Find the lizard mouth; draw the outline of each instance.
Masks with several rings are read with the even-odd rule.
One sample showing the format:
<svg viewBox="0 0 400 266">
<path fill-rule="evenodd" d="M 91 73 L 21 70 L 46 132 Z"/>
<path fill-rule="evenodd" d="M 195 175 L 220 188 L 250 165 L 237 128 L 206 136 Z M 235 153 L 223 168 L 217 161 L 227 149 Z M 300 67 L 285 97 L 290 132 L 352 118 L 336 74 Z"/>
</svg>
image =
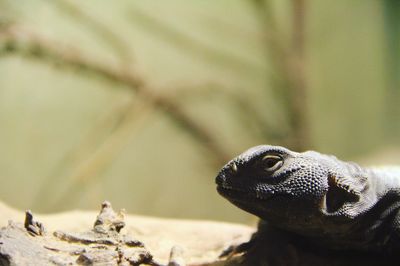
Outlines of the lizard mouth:
<svg viewBox="0 0 400 266">
<path fill-rule="evenodd" d="M 255 189 L 242 190 L 233 188 L 234 187 L 228 187 L 220 185 L 218 185 L 217 188 L 218 193 L 229 200 L 234 201 L 263 201 L 268 200 L 274 196 L 273 194 L 264 193 L 262 194 L 256 191 L 259 191 Z"/>
</svg>

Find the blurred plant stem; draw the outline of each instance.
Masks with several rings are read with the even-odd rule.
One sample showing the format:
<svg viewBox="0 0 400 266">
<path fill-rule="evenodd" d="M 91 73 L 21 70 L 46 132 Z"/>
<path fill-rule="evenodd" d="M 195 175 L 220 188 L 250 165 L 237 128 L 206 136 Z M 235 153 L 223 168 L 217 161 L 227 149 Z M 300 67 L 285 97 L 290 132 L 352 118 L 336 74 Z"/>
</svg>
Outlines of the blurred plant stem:
<svg viewBox="0 0 400 266">
<path fill-rule="evenodd" d="M 259 18 L 261 26 L 264 30 L 266 52 L 269 56 L 277 73 L 276 75 L 269 73 L 273 82 L 272 86 L 277 98 L 284 107 L 289 125 L 288 132 L 284 133 L 284 140 L 280 145 L 286 145 L 295 150 L 299 150 L 310 149 L 311 146 L 307 97 L 306 65 L 305 46 L 305 26 L 306 4 L 305 0 L 292 0 L 292 22 L 291 45 L 287 45 L 283 38 L 283 34 L 279 28 L 273 14 L 271 5 L 269 0 L 253 0 L 252 5 Z"/>
<path fill-rule="evenodd" d="M 291 99 L 291 121 L 294 132 L 293 144 L 298 150 L 311 149 L 310 123 L 309 119 L 308 106 L 311 106 L 308 102 L 308 89 L 306 69 L 305 26 L 306 28 L 306 0 L 292 0 L 293 2 L 292 37 L 293 35 L 292 44 L 292 61 L 290 62 L 288 76 L 291 88 L 289 91 L 292 92 Z"/>
<path fill-rule="evenodd" d="M 127 14 L 134 24 L 140 24 L 150 32 L 155 37 L 163 41 L 167 44 L 171 44 L 176 47 L 180 47 L 186 51 L 184 52 L 190 52 L 195 56 L 201 60 L 206 60 L 207 62 L 211 62 L 216 65 L 222 65 L 234 69 L 239 73 L 245 73 L 255 76 L 262 74 L 259 70 L 263 67 L 249 59 L 209 45 L 200 40 L 186 34 L 178 29 L 171 26 L 165 21 L 161 21 L 150 15 L 137 9 L 131 9 Z"/>
<path fill-rule="evenodd" d="M 386 52 L 385 57 L 387 66 L 386 73 L 387 83 L 385 97 L 386 115 L 384 120 L 383 127 L 387 133 L 387 137 L 392 136 L 391 132 L 397 132 L 400 128 L 400 123 L 393 123 L 392 121 L 398 121 L 400 114 L 399 99 L 400 101 L 400 15 L 400 1 L 396 0 L 384 0 L 382 2 L 384 14 L 385 30 Z M 397 137 L 393 140 L 389 140 L 388 144 L 394 141 L 397 141 Z"/>
<path fill-rule="evenodd" d="M 122 127 L 124 127 L 126 122 L 129 122 L 127 117 L 132 115 L 131 112 L 135 103 L 132 99 L 124 97 L 115 104 L 110 104 L 111 108 L 94 123 L 88 132 L 86 132 L 79 143 L 63 156 L 63 158 L 43 180 L 41 185 L 33 200 L 32 208 L 36 209 L 50 210 L 50 204 L 54 204 L 47 200 L 60 194 L 56 189 L 68 187 L 71 183 L 77 181 L 67 177 L 78 171 L 75 169 L 84 164 L 88 158 L 92 157 L 103 143 L 107 142 L 109 138 L 114 138 L 114 134 Z M 93 179 L 93 176 L 87 176 L 88 179 Z M 96 173 L 96 171 L 92 171 L 91 173 Z M 112 158 L 111 154 L 108 158 Z"/>
<path fill-rule="evenodd" d="M 82 192 L 86 191 L 92 182 L 99 179 L 111 162 L 117 157 L 120 152 L 135 135 L 144 125 L 154 110 L 154 105 L 150 102 L 141 99 L 133 102 L 128 110 L 126 110 L 125 114 L 118 126 L 96 149 L 85 156 L 84 160 L 79 161 L 78 165 L 73 169 L 71 173 L 65 180 L 69 183 L 63 187 L 63 192 L 58 195 L 44 195 L 40 194 L 37 201 L 42 209 L 48 208 L 50 210 L 60 206 L 65 206 L 67 201 L 69 206 L 74 205 L 79 198 Z M 43 206 L 43 202 L 48 202 L 47 206 Z M 50 198 L 54 199 L 51 201 L 45 200 Z"/>
<path fill-rule="evenodd" d="M 68 15 L 75 21 L 88 28 L 90 33 L 94 33 L 97 37 L 105 43 L 109 45 L 114 52 L 119 55 L 119 58 L 123 67 L 128 67 L 132 64 L 133 60 L 133 56 L 130 48 L 124 40 L 119 36 L 110 28 L 104 23 L 91 16 L 77 5 L 73 4 L 73 1 L 61 0 L 50 0 L 49 3 L 54 5 L 64 14 Z"/>
<path fill-rule="evenodd" d="M 243 98 L 243 94 L 225 90 L 221 86 L 213 91 L 214 95 L 221 95 L 234 106 L 234 110 L 243 125 L 247 125 L 252 133 L 260 133 L 266 142 L 275 142 L 281 145 L 285 145 L 297 150 L 311 149 L 310 124 L 308 110 L 308 99 L 306 70 L 305 35 L 306 0 L 292 0 L 292 13 L 291 42 L 287 43 L 283 38 L 283 33 L 279 28 L 272 13 L 274 13 L 269 0 L 252 0 L 252 5 L 260 20 L 260 24 L 263 28 L 266 52 L 272 59 L 274 71 L 269 74 L 273 83 L 272 87 L 286 115 L 289 126 L 286 132 L 281 129 L 285 127 L 272 126 L 273 124 L 256 110 L 251 100 Z M 180 45 L 187 50 L 193 50 L 196 54 L 205 55 L 220 62 L 226 62 L 235 66 L 240 65 L 248 67 L 250 63 L 242 62 L 238 58 L 215 51 L 171 27 L 144 13 L 134 9 L 130 13 L 135 22 L 140 22 L 147 28 L 153 29 L 157 37 L 165 39 L 171 43 Z M 200 93 L 194 93 L 191 89 L 188 96 L 199 97 Z M 208 95 L 203 90 L 201 94 Z"/>
<path fill-rule="evenodd" d="M 78 49 L 63 45 L 49 40 L 39 35 L 15 26 L 3 29 L 0 33 L 0 56 L 11 55 L 19 55 L 27 58 L 39 60 L 41 62 L 51 63 L 63 67 L 69 67 L 83 73 L 88 73 L 97 75 L 109 81 L 126 87 L 136 93 L 137 96 L 151 104 L 156 108 L 163 111 L 172 121 L 183 129 L 199 143 L 201 147 L 206 149 L 211 157 L 213 162 L 217 164 L 222 164 L 230 158 L 230 154 L 216 141 L 212 133 L 205 127 L 192 118 L 178 105 L 173 97 L 167 97 L 156 93 L 157 89 L 153 89 L 148 86 L 146 81 L 141 78 L 137 73 L 131 70 L 129 72 L 122 69 L 107 62 L 103 62 L 98 59 L 92 58 Z"/>
<path fill-rule="evenodd" d="M 191 86 L 190 91 L 186 90 L 187 86 L 183 89 L 177 88 L 177 93 L 180 101 L 186 101 L 190 102 L 194 99 L 202 99 L 206 100 L 211 97 L 218 98 L 222 101 L 227 102 L 228 106 L 231 107 L 231 112 L 235 113 L 235 118 L 239 120 L 241 125 L 248 130 L 248 134 L 252 134 L 257 139 L 263 139 L 267 142 L 272 140 L 279 143 L 285 141 L 282 130 L 273 123 L 256 107 L 251 99 L 246 98 L 244 94 L 242 93 L 244 89 L 230 89 L 226 88 L 221 84 L 216 84 L 208 83 L 196 86 Z"/>
</svg>

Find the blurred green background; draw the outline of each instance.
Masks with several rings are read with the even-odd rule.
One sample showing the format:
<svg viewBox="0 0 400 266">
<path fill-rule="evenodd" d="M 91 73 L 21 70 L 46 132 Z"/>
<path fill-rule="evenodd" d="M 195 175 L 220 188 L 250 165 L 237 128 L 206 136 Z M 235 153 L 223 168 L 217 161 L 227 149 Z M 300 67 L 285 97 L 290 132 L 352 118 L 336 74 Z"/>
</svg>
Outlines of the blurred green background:
<svg viewBox="0 0 400 266">
<path fill-rule="evenodd" d="M 251 146 L 265 143 L 283 145 L 298 151 L 311 149 L 334 154 L 343 159 L 379 162 L 400 163 L 399 143 L 400 121 L 400 2 L 395 0 L 318 1 L 314 0 L 202 0 L 138 1 L 0 0 L 0 200 L 20 209 L 32 209 L 36 212 L 53 212 L 76 208 L 97 209 L 104 199 L 110 200 L 116 209 L 124 207 L 130 213 L 167 217 L 211 219 L 249 223 L 253 218 L 228 203 L 215 192 L 214 177 L 224 162 Z"/>
</svg>

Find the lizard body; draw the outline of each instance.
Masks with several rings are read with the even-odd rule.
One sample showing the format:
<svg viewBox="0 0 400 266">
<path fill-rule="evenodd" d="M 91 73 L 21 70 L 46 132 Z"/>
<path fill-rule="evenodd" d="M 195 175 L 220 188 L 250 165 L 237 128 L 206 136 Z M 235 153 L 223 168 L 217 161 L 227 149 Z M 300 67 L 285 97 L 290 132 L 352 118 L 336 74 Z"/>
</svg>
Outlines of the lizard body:
<svg viewBox="0 0 400 266">
<path fill-rule="evenodd" d="M 238 207 L 259 217 L 271 226 L 300 237 L 310 243 L 332 250 L 348 250 L 369 251 L 393 254 L 400 252 L 400 167 L 384 168 L 362 167 L 355 163 L 342 161 L 333 156 L 321 154 L 317 152 L 311 151 L 300 153 L 291 151 L 283 147 L 263 145 L 251 148 L 229 162 L 223 167 L 216 178 L 217 189 L 220 194 Z M 264 231 L 260 227 L 259 232 Z"/>
</svg>

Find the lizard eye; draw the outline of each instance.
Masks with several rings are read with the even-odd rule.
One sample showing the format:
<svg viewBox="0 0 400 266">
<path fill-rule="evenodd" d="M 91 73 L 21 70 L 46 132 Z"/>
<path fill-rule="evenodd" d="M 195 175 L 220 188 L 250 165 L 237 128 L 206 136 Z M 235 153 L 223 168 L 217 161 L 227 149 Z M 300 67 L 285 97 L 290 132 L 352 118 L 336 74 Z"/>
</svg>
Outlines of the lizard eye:
<svg viewBox="0 0 400 266">
<path fill-rule="evenodd" d="M 278 170 L 283 164 L 283 161 L 281 157 L 280 156 L 272 155 L 267 155 L 262 158 L 262 159 L 264 166 L 264 170 L 270 172 Z"/>
</svg>

